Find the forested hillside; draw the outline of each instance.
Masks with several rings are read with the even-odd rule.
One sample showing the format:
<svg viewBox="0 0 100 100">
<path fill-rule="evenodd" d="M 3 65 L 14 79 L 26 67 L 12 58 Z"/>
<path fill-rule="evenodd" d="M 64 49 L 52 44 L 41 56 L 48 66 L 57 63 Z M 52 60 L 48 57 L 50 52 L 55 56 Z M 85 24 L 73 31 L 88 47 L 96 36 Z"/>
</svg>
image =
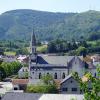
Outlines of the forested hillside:
<svg viewBox="0 0 100 100">
<path fill-rule="evenodd" d="M 99 39 L 100 39 L 100 12 L 94 11 L 89 11 L 81 13 L 55 13 L 39 11 L 29 10 L 26 9 L 22 10 L 14 10 L 6 12 L 0 15 L 0 39 L 16 39 L 21 40 L 19 39 L 29 40 L 31 35 L 31 33 L 34 27 L 34 30 L 38 40 L 50 40 L 54 39 L 61 38 L 68 40 L 73 38 L 76 39 L 81 37 L 82 36 L 86 37 L 84 38 L 94 39 L 92 40 Z"/>
</svg>

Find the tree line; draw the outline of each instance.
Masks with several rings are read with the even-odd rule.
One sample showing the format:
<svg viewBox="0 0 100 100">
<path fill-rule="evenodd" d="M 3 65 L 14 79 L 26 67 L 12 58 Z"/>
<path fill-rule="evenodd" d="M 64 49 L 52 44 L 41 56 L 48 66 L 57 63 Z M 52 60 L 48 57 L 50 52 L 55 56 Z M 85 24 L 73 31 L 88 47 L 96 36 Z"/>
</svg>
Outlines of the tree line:
<svg viewBox="0 0 100 100">
<path fill-rule="evenodd" d="M 69 41 L 57 39 L 58 40 L 54 40 L 50 42 L 49 42 L 48 46 L 48 50 L 46 50 L 50 53 L 62 53 L 60 52 L 65 53 L 67 52 L 69 55 L 83 55 L 89 53 L 95 53 L 99 52 L 100 54 L 100 40 L 96 41 L 93 41 L 88 43 L 88 41 L 87 41 L 83 39 L 82 39 L 79 41 L 75 41 L 74 39 L 71 41 Z"/>
<path fill-rule="evenodd" d="M 7 77 L 13 75 L 15 75 L 19 70 L 22 66 L 21 63 L 17 62 L 13 61 L 15 62 L 6 62 L 0 61 L 0 80 L 2 80 Z"/>
<path fill-rule="evenodd" d="M 3 56 L 4 52 L 10 52 L 8 51 L 12 52 L 11 51 L 16 53 L 17 55 L 20 54 L 29 54 L 27 47 L 29 47 L 29 42 L 22 40 L 10 40 L 12 41 L 8 40 L 1 40 L 0 43 L 0 54 L 2 54 Z"/>
</svg>

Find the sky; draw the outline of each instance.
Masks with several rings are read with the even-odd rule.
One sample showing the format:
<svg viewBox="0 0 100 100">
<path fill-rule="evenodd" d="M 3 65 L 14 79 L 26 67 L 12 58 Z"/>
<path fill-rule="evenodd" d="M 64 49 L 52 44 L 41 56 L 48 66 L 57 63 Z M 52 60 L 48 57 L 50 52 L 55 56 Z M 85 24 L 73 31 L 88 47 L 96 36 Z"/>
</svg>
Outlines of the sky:
<svg viewBox="0 0 100 100">
<path fill-rule="evenodd" d="M 100 11 L 100 0 L 0 0 L 0 14 L 7 11 L 11 10 L 20 9 L 28 9 L 39 10 L 43 11 L 56 12 L 83 12 L 89 10 L 95 10 Z"/>
</svg>

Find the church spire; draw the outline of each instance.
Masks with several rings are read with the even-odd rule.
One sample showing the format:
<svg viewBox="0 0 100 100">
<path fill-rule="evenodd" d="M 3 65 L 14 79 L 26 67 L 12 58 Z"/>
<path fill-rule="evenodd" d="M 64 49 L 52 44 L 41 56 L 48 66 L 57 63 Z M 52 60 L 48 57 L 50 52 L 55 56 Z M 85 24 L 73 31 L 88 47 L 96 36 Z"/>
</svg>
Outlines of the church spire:
<svg viewBox="0 0 100 100">
<path fill-rule="evenodd" d="M 36 53 L 36 36 L 35 38 L 34 28 L 31 36 L 31 53 L 34 54 Z"/>
<path fill-rule="evenodd" d="M 34 28 L 32 34 L 31 38 L 32 46 L 36 46 L 36 39 L 34 31 Z"/>
</svg>

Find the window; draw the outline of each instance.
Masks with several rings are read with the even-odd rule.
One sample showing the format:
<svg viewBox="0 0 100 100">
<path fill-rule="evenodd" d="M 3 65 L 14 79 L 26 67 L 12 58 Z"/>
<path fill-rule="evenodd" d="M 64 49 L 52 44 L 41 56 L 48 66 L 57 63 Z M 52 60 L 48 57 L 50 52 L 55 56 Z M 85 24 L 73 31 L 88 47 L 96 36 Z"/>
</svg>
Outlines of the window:
<svg viewBox="0 0 100 100">
<path fill-rule="evenodd" d="M 74 81 L 71 80 L 70 82 L 72 83 Z"/>
<path fill-rule="evenodd" d="M 24 68 L 23 71 L 24 73 Z"/>
<path fill-rule="evenodd" d="M 39 78 L 40 80 L 42 76 L 40 72 L 39 74 Z"/>
<path fill-rule="evenodd" d="M 66 78 L 65 77 L 65 73 L 62 74 L 62 79 Z"/>
<path fill-rule="evenodd" d="M 94 77 L 96 77 L 96 73 L 95 72 Z"/>
<path fill-rule="evenodd" d="M 92 90 L 92 88 L 89 88 L 89 90 Z"/>
<path fill-rule="evenodd" d="M 62 91 L 68 91 L 68 89 L 66 88 L 62 88 Z"/>
<path fill-rule="evenodd" d="M 55 79 L 57 79 L 57 73 L 55 73 L 54 78 Z"/>
<path fill-rule="evenodd" d="M 49 73 L 46 74 L 49 75 Z"/>
<path fill-rule="evenodd" d="M 77 88 L 72 88 L 72 91 L 77 91 Z"/>
<path fill-rule="evenodd" d="M 16 87 L 14 87 L 14 90 L 18 90 L 18 88 Z"/>
</svg>

